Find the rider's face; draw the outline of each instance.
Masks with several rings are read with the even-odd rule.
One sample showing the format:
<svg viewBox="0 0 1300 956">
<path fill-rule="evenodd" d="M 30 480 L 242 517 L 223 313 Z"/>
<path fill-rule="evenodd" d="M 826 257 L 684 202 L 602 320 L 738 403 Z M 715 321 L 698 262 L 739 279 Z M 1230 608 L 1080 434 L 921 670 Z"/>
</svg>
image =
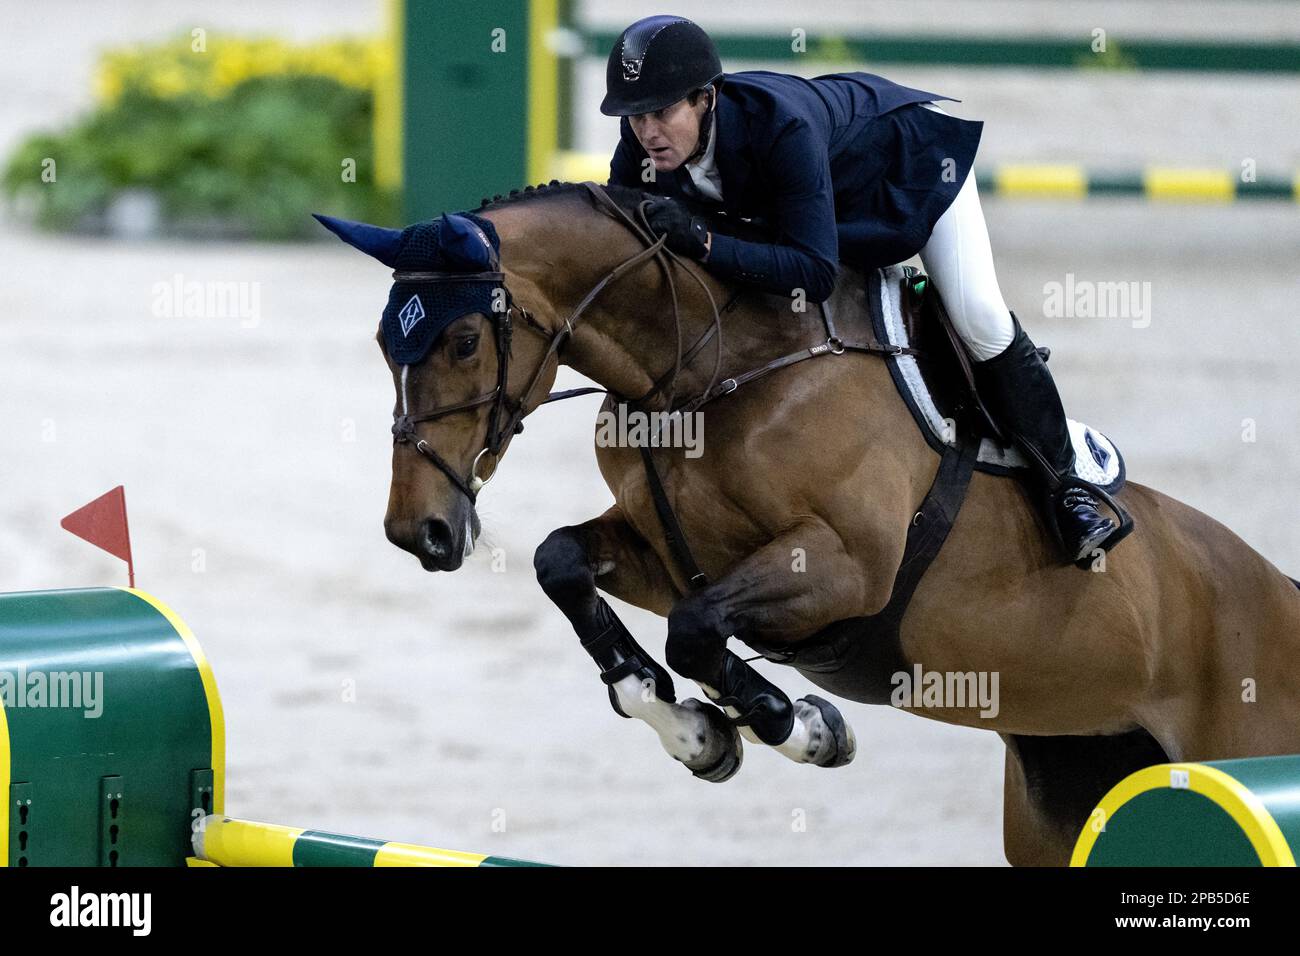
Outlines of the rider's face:
<svg viewBox="0 0 1300 956">
<path fill-rule="evenodd" d="M 701 94 L 693 105 L 686 98 L 655 112 L 628 116 L 631 129 L 653 162 L 656 170 L 665 172 L 677 169 L 695 150 L 699 141 L 700 120 L 708 106 L 709 98 Z"/>
</svg>

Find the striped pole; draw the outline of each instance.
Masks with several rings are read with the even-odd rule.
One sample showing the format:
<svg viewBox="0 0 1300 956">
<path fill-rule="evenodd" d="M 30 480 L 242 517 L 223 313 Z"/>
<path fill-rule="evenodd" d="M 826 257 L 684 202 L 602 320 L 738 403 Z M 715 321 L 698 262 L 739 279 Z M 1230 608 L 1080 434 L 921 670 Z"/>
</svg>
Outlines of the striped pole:
<svg viewBox="0 0 1300 956">
<path fill-rule="evenodd" d="M 192 839 L 197 864 L 230 867 L 534 867 L 547 865 L 523 860 L 377 840 L 237 819 L 222 815 L 210 815 L 204 818 Z"/>
<path fill-rule="evenodd" d="M 839 70 L 868 68 L 875 72 L 881 64 L 908 64 L 928 66 L 1007 67 L 1124 72 L 1155 70 L 1294 74 L 1300 71 L 1300 45 L 1289 38 L 1249 38 L 1223 40 L 1194 38 L 1151 39 L 1110 36 L 1105 53 L 1094 50 L 1092 35 L 1085 33 L 1069 37 L 1054 35 L 997 36 L 936 33 L 919 34 L 842 32 L 826 29 L 808 32 L 806 50 L 796 49 L 788 33 L 743 31 L 716 35 L 716 44 L 723 61 L 773 62 L 810 61 L 836 65 Z M 590 28 L 583 30 L 587 56 L 603 61 L 618 39 L 618 32 Z"/>
<path fill-rule="evenodd" d="M 1258 177 L 1248 181 L 1228 170 L 1151 166 L 1127 172 L 1091 171 L 1074 164 L 1048 165 L 1007 164 L 976 172 L 980 192 L 1002 198 L 1047 199 L 1077 199 L 1110 196 L 1134 196 L 1157 202 L 1208 203 L 1225 203 L 1237 200 L 1279 200 L 1300 201 L 1300 174 L 1290 179 L 1279 177 Z"/>
<path fill-rule="evenodd" d="M 1300 202 L 1300 172 L 1292 176 L 1261 176 L 1244 182 L 1239 173 L 1224 169 L 1185 168 L 1154 165 L 1138 169 L 1122 170 L 1091 170 L 1076 164 L 1000 164 L 987 167 L 977 163 L 977 183 L 982 195 L 1006 199 L 1041 200 L 1078 200 L 1112 197 L 1133 197 L 1159 203 L 1221 204 L 1236 201 L 1279 201 Z M 557 156 L 556 170 L 564 180 L 605 182 L 608 178 L 610 157 L 606 154 L 564 151 Z"/>
</svg>

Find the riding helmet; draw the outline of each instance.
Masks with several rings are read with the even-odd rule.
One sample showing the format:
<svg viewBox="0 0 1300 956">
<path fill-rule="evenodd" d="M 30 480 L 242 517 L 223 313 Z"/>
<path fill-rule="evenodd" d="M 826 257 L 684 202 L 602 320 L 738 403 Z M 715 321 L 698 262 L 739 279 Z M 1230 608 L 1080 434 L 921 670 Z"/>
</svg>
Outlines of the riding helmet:
<svg viewBox="0 0 1300 956">
<path fill-rule="evenodd" d="M 656 15 L 639 20 L 624 30 L 611 51 L 607 65 L 607 93 L 599 109 L 607 116 L 625 116 L 653 112 L 679 101 L 695 90 L 708 86 L 724 76 L 719 55 L 714 42 L 703 29 L 691 21 L 678 16 Z"/>
</svg>

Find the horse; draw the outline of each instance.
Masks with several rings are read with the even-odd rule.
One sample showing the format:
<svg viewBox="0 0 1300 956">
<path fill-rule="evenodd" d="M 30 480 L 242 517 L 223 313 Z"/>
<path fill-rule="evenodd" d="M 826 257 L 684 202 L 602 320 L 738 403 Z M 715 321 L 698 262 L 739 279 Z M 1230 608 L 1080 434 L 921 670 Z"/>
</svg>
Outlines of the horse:
<svg viewBox="0 0 1300 956">
<path fill-rule="evenodd" d="M 1114 782 L 1148 764 L 1300 752 L 1300 587 L 1223 525 L 1155 489 L 1129 481 L 1116 496 L 1138 529 L 1088 574 L 1062 562 L 1023 482 L 976 471 L 947 534 L 886 641 L 864 626 L 890 605 L 911 529 L 944 461 L 921 435 L 889 373 L 887 350 L 841 348 L 798 299 L 727 282 L 669 253 L 636 217 L 646 196 L 637 190 L 554 182 L 486 200 L 472 213 L 493 226 L 500 250 L 465 274 L 396 272 L 398 283 L 478 278 L 499 283 L 494 305 L 450 320 L 421 362 L 400 364 L 377 336 L 397 392 L 391 484 L 384 525 L 389 541 L 416 556 L 426 571 L 455 571 L 473 550 L 480 528 L 474 502 L 528 416 L 545 402 L 560 364 L 584 374 L 609 394 L 602 409 L 704 415 L 706 446 L 698 456 L 626 442 L 596 442 L 597 465 L 616 502 L 606 512 L 551 533 L 535 551 L 537 578 L 598 664 L 615 712 L 650 723 L 668 752 L 704 780 L 723 781 L 736 772 L 747 740 L 819 767 L 843 766 L 858 743 L 833 703 L 814 694 L 795 702 L 727 647 L 731 637 L 797 669 L 833 697 L 895 705 L 901 672 L 997 675 L 1000 698 L 994 714 L 942 696 L 914 712 L 934 720 L 997 732 L 1005 743 L 1003 851 L 1012 865 L 1064 865 L 1093 808 Z M 667 618 L 667 667 L 702 687 L 706 700 L 677 701 L 671 673 L 636 643 L 600 592 Z M 346 241 L 392 266 L 403 232 L 321 219 Z M 826 312 L 845 318 L 866 312 L 867 274 L 844 266 Z M 816 359 L 790 362 L 738 387 L 740 373 L 802 350 Z"/>
</svg>

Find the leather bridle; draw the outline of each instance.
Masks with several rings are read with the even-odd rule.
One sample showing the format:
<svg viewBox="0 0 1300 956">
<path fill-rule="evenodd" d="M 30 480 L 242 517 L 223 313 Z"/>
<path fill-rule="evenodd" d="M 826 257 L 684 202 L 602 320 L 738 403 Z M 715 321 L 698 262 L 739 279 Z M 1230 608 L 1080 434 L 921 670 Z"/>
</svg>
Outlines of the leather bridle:
<svg viewBox="0 0 1300 956">
<path fill-rule="evenodd" d="M 396 271 L 392 274 L 395 281 L 407 283 L 432 283 L 482 281 L 497 281 L 505 292 L 506 311 L 493 313 L 494 339 L 499 357 L 496 387 L 490 392 L 468 400 L 442 406 L 420 414 L 394 414 L 394 423 L 391 429 L 395 444 L 409 443 L 435 466 L 461 491 L 473 502 L 486 479 L 478 478 L 477 469 L 480 460 L 487 451 L 497 456 L 508 432 L 520 429 L 519 417 L 512 417 L 508 428 L 498 428 L 498 423 L 506 412 L 508 400 L 506 388 L 513 331 L 511 314 L 516 307 L 526 319 L 531 318 L 527 312 L 513 303 L 502 272 L 461 273 Z M 435 420 L 457 413 L 471 410 L 492 402 L 484 447 L 473 460 L 468 478 L 463 477 L 418 435 L 416 425 Z"/>
</svg>

